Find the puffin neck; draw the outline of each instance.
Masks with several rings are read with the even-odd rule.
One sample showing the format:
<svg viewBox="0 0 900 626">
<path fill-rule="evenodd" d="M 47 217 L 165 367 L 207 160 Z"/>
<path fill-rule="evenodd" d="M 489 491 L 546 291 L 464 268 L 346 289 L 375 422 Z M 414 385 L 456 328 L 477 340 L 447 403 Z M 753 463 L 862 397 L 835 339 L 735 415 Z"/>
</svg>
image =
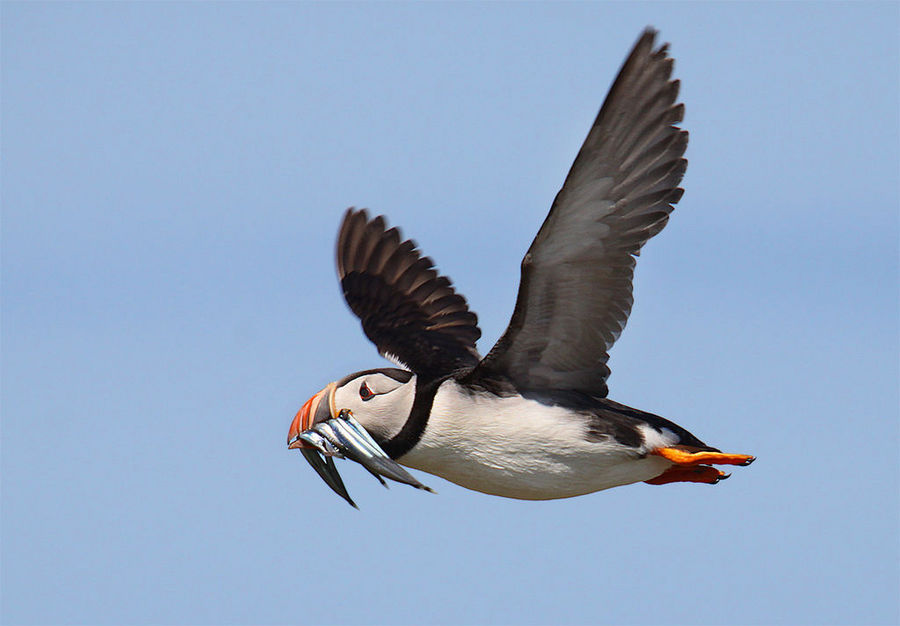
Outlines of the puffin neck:
<svg viewBox="0 0 900 626">
<path fill-rule="evenodd" d="M 414 398 L 410 413 L 400 431 L 388 440 L 376 441 L 386 453 L 394 460 L 398 459 L 409 452 L 420 440 L 426 428 L 436 394 L 439 387 L 447 378 L 424 380 L 417 376 Z"/>
</svg>

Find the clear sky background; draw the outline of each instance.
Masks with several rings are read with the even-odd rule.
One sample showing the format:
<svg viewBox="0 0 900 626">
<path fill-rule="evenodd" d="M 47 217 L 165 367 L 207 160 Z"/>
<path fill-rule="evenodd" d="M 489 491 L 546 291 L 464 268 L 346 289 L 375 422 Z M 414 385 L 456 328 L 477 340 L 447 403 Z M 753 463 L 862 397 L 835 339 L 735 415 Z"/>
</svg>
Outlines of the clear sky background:
<svg viewBox="0 0 900 626">
<path fill-rule="evenodd" d="M 2 9 L 2 623 L 6 624 L 687 624 L 890 624 L 898 621 L 898 144 L 898 4 L 400 4 L 2 3 Z M 484 353 L 505 327 L 515 299 L 519 265 L 629 48 L 648 23 L 671 42 L 691 136 L 684 196 L 666 230 L 646 247 L 637 268 L 635 312 L 612 356 L 611 398 L 676 420 L 714 446 L 759 457 L 720 485 L 631 486 L 563 501 L 521 503 L 471 492 L 420 472 L 437 496 L 396 485 L 386 492 L 358 466 L 340 465 L 359 512 L 331 492 L 284 440 L 291 418 L 307 397 L 338 376 L 383 364 L 340 299 L 332 251 L 340 215 L 351 204 L 386 214 L 437 261 L 480 315 Z"/>
</svg>

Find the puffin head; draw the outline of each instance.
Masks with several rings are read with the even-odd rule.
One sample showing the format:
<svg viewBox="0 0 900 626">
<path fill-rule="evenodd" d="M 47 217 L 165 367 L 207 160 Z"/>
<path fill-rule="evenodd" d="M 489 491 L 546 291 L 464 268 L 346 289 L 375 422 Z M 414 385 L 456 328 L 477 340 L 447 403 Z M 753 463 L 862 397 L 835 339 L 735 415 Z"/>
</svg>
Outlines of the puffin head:
<svg viewBox="0 0 900 626">
<path fill-rule="evenodd" d="M 381 368 L 354 373 L 328 385 L 309 399 L 296 414 L 290 426 L 288 437 L 288 448 L 310 448 L 311 446 L 298 438 L 299 434 L 328 419 L 336 418 L 341 410 L 349 409 L 355 418 L 377 442 L 381 443 L 400 431 L 411 411 L 415 394 L 415 377 L 410 371 L 394 368 Z"/>
</svg>

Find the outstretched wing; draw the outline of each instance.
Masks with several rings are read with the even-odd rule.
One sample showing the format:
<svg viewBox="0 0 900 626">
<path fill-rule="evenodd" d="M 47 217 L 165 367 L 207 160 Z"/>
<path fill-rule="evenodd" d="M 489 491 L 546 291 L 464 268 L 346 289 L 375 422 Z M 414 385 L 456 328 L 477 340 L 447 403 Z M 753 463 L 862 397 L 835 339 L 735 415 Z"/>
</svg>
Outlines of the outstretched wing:
<svg viewBox="0 0 900 626">
<path fill-rule="evenodd" d="M 645 242 L 663 229 L 683 190 L 678 187 L 688 164 L 683 157 L 689 135 L 674 125 L 683 120 L 683 104 L 675 104 L 680 83 L 670 80 L 674 61 L 667 54 L 667 44 L 654 51 L 655 30 L 648 29 L 642 34 L 621 69 L 542 226 L 522 262 L 520 288 L 509 328 L 472 375 L 489 378 L 496 374 L 510 379 L 523 389 L 575 390 L 601 397 L 607 395 L 608 352 L 624 328 L 633 303 L 632 281 L 636 258 Z"/>
<path fill-rule="evenodd" d="M 343 294 L 353 313 L 359 317 L 366 336 L 375 344 L 382 355 L 399 362 L 423 378 L 436 378 L 458 370 L 475 366 L 480 358 L 474 345 L 481 333 L 477 325 L 477 316 L 468 309 L 465 298 L 455 292 L 449 279 L 437 273 L 430 258 L 421 256 L 412 240 L 401 241 L 401 233 L 395 228 L 387 229 L 382 215 L 369 220 L 367 211 L 351 209 L 346 212 L 339 233 L 337 245 L 337 268 Z"/>
</svg>

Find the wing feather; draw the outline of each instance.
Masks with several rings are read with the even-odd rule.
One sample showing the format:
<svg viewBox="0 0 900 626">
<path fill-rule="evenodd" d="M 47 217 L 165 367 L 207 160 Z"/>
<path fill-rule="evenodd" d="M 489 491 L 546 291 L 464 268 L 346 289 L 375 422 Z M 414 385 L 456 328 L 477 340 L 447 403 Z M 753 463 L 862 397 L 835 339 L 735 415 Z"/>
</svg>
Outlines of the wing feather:
<svg viewBox="0 0 900 626">
<path fill-rule="evenodd" d="M 382 355 L 411 369 L 423 378 L 434 378 L 474 366 L 480 361 L 475 344 L 480 335 L 476 315 L 469 310 L 465 298 L 455 292 L 449 279 L 437 273 L 430 258 L 421 256 L 412 240 L 403 241 L 397 228 L 387 229 L 384 218 L 379 216 L 369 220 L 366 210 L 351 209 L 346 213 L 339 232 L 337 246 L 337 267 L 343 294 L 352 311 L 360 318 L 365 334 L 376 346 Z"/>
<path fill-rule="evenodd" d="M 623 330 L 633 305 L 632 284 L 636 258 L 645 242 L 662 230 L 683 192 L 679 187 L 688 163 L 683 157 L 689 134 L 675 126 L 683 120 L 684 106 L 676 102 L 680 82 L 671 79 L 673 64 L 666 44 L 654 50 L 655 30 L 647 29 L 640 37 L 622 67 L 543 224 L 522 263 L 519 293 L 509 328 L 470 376 L 510 378 L 521 389 L 573 390 L 601 397 L 607 395 L 608 352 Z"/>
</svg>

